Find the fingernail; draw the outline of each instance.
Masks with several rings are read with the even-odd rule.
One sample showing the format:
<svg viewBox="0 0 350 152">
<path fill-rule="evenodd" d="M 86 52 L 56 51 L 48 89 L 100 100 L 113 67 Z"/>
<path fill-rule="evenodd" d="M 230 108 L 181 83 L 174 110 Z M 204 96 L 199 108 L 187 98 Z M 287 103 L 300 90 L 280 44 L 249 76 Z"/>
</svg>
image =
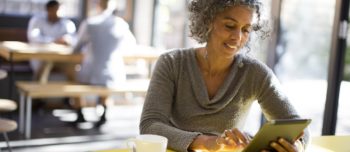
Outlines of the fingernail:
<svg viewBox="0 0 350 152">
<path fill-rule="evenodd" d="M 271 143 L 272 148 L 273 147 L 277 146 L 277 144 L 273 142 L 274 143 Z"/>
<path fill-rule="evenodd" d="M 280 141 L 278 142 L 284 142 L 286 141 L 282 138 L 278 140 Z"/>
</svg>

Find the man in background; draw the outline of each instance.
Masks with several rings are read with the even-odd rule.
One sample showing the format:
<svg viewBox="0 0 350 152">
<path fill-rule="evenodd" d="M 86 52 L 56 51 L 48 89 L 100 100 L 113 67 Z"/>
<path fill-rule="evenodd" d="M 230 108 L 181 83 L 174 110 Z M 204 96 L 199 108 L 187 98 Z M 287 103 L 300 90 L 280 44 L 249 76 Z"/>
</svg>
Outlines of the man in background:
<svg viewBox="0 0 350 152">
<path fill-rule="evenodd" d="M 54 43 L 58 44 L 69 45 L 73 44 L 73 39 L 76 32 L 76 26 L 71 20 L 59 17 L 58 12 L 60 5 L 58 1 L 54 0 L 51 0 L 46 3 L 46 13 L 34 16 L 30 19 L 28 27 L 27 32 L 28 41 L 33 44 L 45 44 Z M 43 70 L 43 65 L 40 61 L 33 60 L 31 62 L 31 66 L 34 73 L 34 80 L 38 80 L 40 75 L 42 75 Z M 59 65 L 55 64 L 53 68 L 57 67 L 65 73 L 69 80 L 74 80 L 74 72 L 67 70 L 64 66 L 66 65 Z"/>
<path fill-rule="evenodd" d="M 130 51 L 136 46 L 136 42 L 135 38 L 131 32 L 126 21 L 115 15 L 115 6 L 109 5 L 109 0 L 100 0 L 99 5 L 101 13 L 82 22 L 81 26 L 79 27 L 77 44 L 75 46 L 74 53 L 83 53 L 84 57 L 81 69 L 77 74 L 77 78 L 79 82 L 87 84 L 105 86 L 109 88 L 114 88 L 124 83 L 126 79 L 126 76 L 122 53 L 126 51 Z M 85 120 L 82 112 L 82 108 L 87 105 L 82 97 L 76 104 L 78 115 L 77 122 L 84 122 Z M 100 119 L 97 124 L 98 127 L 106 122 L 106 106 L 107 98 L 103 96 L 100 100 L 104 108 L 104 111 Z"/>
</svg>

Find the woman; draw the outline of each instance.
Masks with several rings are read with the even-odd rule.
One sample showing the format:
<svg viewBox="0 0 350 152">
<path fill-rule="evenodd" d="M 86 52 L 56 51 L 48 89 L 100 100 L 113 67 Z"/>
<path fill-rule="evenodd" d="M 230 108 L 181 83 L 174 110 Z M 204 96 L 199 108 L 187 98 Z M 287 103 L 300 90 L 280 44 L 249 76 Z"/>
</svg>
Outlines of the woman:
<svg viewBox="0 0 350 152">
<path fill-rule="evenodd" d="M 158 61 L 153 74 L 141 117 L 140 128 L 141 134 L 158 134 L 169 138 L 168 147 L 180 152 L 196 150 L 206 151 L 237 150 L 245 147 L 249 141 L 245 134 L 239 131 L 243 126 L 246 117 L 253 102 L 258 101 L 267 120 L 278 119 L 293 119 L 299 117 L 285 95 L 281 92 L 276 78 L 270 69 L 262 63 L 242 52 L 241 49 L 250 48 L 247 44 L 251 31 L 259 31 L 261 3 L 256 0 L 192 0 L 189 5 L 191 35 L 200 43 L 205 43 L 204 47 L 174 50 L 161 56 Z M 303 138 L 292 143 L 282 140 L 272 142 L 271 147 L 277 151 L 299 151 L 303 149 L 302 142 L 307 141 L 307 131 Z"/>
</svg>

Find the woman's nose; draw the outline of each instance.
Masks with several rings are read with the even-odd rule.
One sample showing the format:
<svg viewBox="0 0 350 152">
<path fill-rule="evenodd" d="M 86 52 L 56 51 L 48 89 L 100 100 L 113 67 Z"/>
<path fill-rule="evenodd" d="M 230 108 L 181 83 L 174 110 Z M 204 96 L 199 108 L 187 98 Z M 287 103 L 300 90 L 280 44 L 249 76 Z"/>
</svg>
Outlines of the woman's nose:
<svg viewBox="0 0 350 152">
<path fill-rule="evenodd" d="M 236 40 L 241 40 L 243 34 L 241 30 L 239 29 L 235 29 L 231 31 L 231 33 L 230 38 Z"/>
</svg>

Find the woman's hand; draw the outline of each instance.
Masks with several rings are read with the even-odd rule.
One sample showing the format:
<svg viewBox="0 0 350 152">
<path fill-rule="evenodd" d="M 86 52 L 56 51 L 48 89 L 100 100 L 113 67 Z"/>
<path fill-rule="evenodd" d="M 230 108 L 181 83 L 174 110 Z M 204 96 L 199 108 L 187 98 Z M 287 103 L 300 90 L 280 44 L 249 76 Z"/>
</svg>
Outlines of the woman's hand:
<svg viewBox="0 0 350 152">
<path fill-rule="evenodd" d="M 190 145 L 188 149 L 191 150 L 195 151 L 198 150 L 208 152 L 214 152 L 220 150 L 220 145 L 217 145 L 216 142 L 217 136 L 199 135 L 194 140 Z"/>
<path fill-rule="evenodd" d="M 222 136 L 217 138 L 216 143 L 221 146 L 221 150 L 233 150 L 242 149 L 248 145 L 251 139 L 250 138 L 250 137 L 240 131 L 236 128 L 235 128 L 231 130 L 225 130 Z"/>
<path fill-rule="evenodd" d="M 250 139 L 250 138 L 237 129 L 234 129 L 230 130 L 225 130 L 225 131 L 222 136 L 215 136 L 199 135 L 192 143 L 189 148 L 189 149 L 194 150 L 199 150 L 207 152 L 226 151 L 231 151 L 240 150 L 244 148 L 249 143 Z"/>
<path fill-rule="evenodd" d="M 270 143 L 270 147 L 276 151 L 279 152 L 303 152 L 304 150 L 303 146 L 300 140 L 296 140 L 296 141 L 292 143 L 283 138 L 281 138 L 276 141 Z M 262 150 L 262 152 L 270 152 L 267 150 Z"/>
<path fill-rule="evenodd" d="M 272 148 L 276 151 L 279 152 L 300 152 L 301 149 L 298 148 L 297 142 L 293 142 L 295 143 L 293 144 L 282 138 L 278 139 L 278 140 L 271 143 L 270 146 Z M 262 152 L 270 152 L 267 150 L 262 150 Z"/>
</svg>

